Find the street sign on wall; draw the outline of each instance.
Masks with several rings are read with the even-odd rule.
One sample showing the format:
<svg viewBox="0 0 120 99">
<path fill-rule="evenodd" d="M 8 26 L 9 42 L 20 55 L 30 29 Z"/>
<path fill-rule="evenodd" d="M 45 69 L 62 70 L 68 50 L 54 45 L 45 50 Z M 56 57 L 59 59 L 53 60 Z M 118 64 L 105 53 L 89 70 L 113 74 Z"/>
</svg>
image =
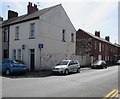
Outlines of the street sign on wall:
<svg viewBox="0 0 120 99">
<path fill-rule="evenodd" d="M 43 48 L 45 46 L 42 44 L 38 44 L 38 48 Z"/>
</svg>

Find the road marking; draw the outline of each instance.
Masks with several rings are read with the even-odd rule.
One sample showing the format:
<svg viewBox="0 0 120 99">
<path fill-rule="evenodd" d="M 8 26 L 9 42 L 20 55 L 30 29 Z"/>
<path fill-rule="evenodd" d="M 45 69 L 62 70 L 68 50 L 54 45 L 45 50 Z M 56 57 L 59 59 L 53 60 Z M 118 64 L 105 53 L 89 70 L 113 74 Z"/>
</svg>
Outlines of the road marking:
<svg viewBox="0 0 120 99">
<path fill-rule="evenodd" d="M 107 95 L 102 98 L 105 99 L 115 99 L 115 97 L 118 97 L 118 94 L 120 91 L 119 91 L 115 89 L 113 90 L 107 94 Z"/>
</svg>

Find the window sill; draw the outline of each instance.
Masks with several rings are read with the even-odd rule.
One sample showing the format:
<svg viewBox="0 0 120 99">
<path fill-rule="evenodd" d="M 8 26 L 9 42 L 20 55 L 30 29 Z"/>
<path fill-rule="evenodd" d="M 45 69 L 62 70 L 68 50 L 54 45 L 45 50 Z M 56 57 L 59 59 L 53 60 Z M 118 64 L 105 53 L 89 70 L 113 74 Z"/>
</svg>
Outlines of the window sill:
<svg viewBox="0 0 120 99">
<path fill-rule="evenodd" d="M 31 37 L 28 39 L 35 39 L 35 37 Z"/>
<path fill-rule="evenodd" d="M 3 42 L 7 42 L 9 41 L 5 41 Z"/>
<path fill-rule="evenodd" d="M 14 39 L 16 41 L 20 39 Z"/>
</svg>

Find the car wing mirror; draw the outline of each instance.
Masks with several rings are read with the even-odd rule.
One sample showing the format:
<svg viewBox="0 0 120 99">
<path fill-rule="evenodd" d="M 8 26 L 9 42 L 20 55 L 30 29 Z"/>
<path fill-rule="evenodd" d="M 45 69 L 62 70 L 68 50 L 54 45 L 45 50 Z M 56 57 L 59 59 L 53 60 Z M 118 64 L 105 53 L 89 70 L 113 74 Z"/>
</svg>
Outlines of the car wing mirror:
<svg viewBox="0 0 120 99">
<path fill-rule="evenodd" d="M 68 66 L 71 66 L 71 64 L 68 64 Z"/>
</svg>

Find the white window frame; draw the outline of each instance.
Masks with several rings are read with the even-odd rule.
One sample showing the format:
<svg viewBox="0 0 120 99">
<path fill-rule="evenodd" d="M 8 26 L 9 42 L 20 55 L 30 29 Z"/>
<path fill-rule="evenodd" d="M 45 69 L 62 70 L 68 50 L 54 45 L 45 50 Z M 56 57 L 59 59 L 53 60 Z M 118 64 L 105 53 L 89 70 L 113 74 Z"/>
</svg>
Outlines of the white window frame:
<svg viewBox="0 0 120 99">
<path fill-rule="evenodd" d="M 30 23 L 30 33 L 29 38 L 35 38 L 35 23 Z"/>
<path fill-rule="evenodd" d="M 5 28 L 4 31 L 4 42 L 8 42 L 8 28 Z"/>
<path fill-rule="evenodd" d="M 101 43 L 99 43 L 99 52 L 101 52 Z"/>
<path fill-rule="evenodd" d="M 17 55 L 16 50 L 16 49 L 13 49 L 13 59 L 16 59 L 16 53 Z"/>
<path fill-rule="evenodd" d="M 19 33 L 20 29 L 19 26 L 16 26 L 15 29 L 15 40 L 19 40 Z"/>
</svg>

